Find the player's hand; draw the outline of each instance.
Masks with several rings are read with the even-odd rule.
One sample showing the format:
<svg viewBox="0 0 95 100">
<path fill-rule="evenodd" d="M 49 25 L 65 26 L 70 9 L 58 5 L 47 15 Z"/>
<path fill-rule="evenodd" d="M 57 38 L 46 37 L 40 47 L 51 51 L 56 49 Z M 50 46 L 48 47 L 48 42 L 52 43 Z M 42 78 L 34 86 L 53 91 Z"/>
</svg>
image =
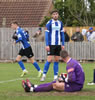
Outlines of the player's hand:
<svg viewBox="0 0 95 100">
<path fill-rule="evenodd" d="M 58 76 L 58 81 L 61 82 L 65 82 L 66 77 L 67 79 L 67 74 L 65 73 L 61 73 L 59 77 Z"/>
<path fill-rule="evenodd" d="M 46 46 L 46 51 L 50 51 L 50 47 L 48 46 Z"/>
<path fill-rule="evenodd" d="M 62 46 L 62 50 L 64 50 L 64 46 Z"/>
</svg>

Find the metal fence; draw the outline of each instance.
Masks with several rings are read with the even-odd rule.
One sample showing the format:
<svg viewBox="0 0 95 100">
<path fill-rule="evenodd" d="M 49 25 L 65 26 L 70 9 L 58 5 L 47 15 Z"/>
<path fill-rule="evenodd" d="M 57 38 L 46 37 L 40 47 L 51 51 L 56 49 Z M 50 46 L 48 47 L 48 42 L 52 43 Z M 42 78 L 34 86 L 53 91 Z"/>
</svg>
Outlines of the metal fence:
<svg viewBox="0 0 95 100">
<path fill-rule="evenodd" d="M 12 30 L 8 28 L 7 29 L 1 28 L 0 31 L 0 60 L 15 60 L 16 57 L 18 53 L 20 48 L 20 44 L 18 44 L 14 45 L 13 42 L 12 37 L 11 39 L 13 31 L 14 30 Z M 70 56 L 74 58 L 74 59 L 81 60 L 95 60 L 95 43 L 89 42 L 85 42 L 85 41 L 83 42 L 71 42 L 65 43 L 65 49 L 69 52 Z M 30 39 L 30 42 L 33 49 L 35 60 L 41 60 L 39 61 L 46 60 L 47 54 L 45 48 L 45 43 L 43 42 L 37 42 L 33 41 Z M 37 29 L 34 30 L 33 28 L 33 32 L 35 32 Z M 31 38 L 32 35 L 30 35 L 30 38 Z M 32 31 L 31 32 L 32 34 Z"/>
</svg>

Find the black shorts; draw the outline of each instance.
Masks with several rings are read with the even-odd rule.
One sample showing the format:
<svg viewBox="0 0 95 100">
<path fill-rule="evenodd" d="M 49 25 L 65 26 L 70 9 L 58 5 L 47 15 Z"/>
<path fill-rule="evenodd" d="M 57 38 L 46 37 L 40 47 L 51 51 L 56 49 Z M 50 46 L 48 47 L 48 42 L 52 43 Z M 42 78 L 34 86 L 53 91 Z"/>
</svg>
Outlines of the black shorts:
<svg viewBox="0 0 95 100">
<path fill-rule="evenodd" d="M 23 49 L 21 48 L 19 52 L 19 55 L 28 57 L 29 58 L 33 57 L 34 55 L 31 47 L 30 47 Z"/>
<path fill-rule="evenodd" d="M 62 45 L 50 45 L 49 48 L 50 46 L 50 51 L 48 53 L 47 51 L 47 55 L 60 56 L 61 46 Z"/>
</svg>

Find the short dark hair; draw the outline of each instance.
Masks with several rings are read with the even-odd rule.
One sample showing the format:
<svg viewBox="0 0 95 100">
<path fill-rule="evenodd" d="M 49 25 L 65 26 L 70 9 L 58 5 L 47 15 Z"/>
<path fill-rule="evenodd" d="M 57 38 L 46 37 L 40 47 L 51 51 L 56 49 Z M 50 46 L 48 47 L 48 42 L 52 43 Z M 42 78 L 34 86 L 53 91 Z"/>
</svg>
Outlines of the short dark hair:
<svg viewBox="0 0 95 100">
<path fill-rule="evenodd" d="M 17 21 L 11 21 L 11 24 L 14 24 L 19 25 Z"/>
<path fill-rule="evenodd" d="M 56 10 L 51 11 L 51 15 L 52 14 L 56 12 L 59 13 L 58 10 L 54 9 Z"/>
<path fill-rule="evenodd" d="M 62 58 L 65 58 L 69 56 L 68 52 L 65 50 L 61 50 L 60 55 Z"/>
</svg>

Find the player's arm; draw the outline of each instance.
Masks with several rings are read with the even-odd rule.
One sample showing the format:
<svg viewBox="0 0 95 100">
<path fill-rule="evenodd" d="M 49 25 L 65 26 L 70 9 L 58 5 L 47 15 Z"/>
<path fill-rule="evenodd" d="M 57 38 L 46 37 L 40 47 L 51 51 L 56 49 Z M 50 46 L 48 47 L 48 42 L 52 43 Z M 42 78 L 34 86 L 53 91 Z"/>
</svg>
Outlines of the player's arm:
<svg viewBox="0 0 95 100">
<path fill-rule="evenodd" d="M 17 40 L 18 38 L 16 32 L 14 32 L 12 38 L 12 39 Z"/>
<path fill-rule="evenodd" d="M 29 40 L 29 33 L 30 32 L 26 31 L 26 36 L 28 42 Z"/>
<path fill-rule="evenodd" d="M 45 36 L 46 48 L 47 51 L 50 51 L 49 44 L 49 36 L 51 24 L 50 26 L 50 20 L 46 25 L 45 32 Z"/>
<path fill-rule="evenodd" d="M 45 32 L 45 38 L 46 46 L 49 46 L 49 35 L 51 27 L 51 21 L 48 21 L 46 25 Z"/>
<path fill-rule="evenodd" d="M 71 69 L 70 67 L 67 71 L 68 75 L 68 78 L 67 82 L 75 82 L 76 78 L 76 77 L 75 73 L 74 68 L 71 67 Z"/>
<path fill-rule="evenodd" d="M 76 78 L 75 71 L 74 73 L 74 68 L 69 68 L 67 71 L 67 77 L 63 74 L 61 74 L 61 75 L 58 79 L 59 82 L 67 82 L 65 83 L 71 82 L 75 82 Z"/>
<path fill-rule="evenodd" d="M 63 28 L 63 23 L 61 21 L 61 28 L 60 32 L 61 36 L 62 46 L 64 49 L 64 42 L 65 40 Z"/>
<path fill-rule="evenodd" d="M 49 42 L 48 40 L 49 36 L 48 38 L 49 31 L 46 27 L 45 29 L 45 38 L 46 46 L 49 46 Z"/>
<path fill-rule="evenodd" d="M 18 40 L 16 40 L 16 43 L 20 42 L 21 40 L 22 42 L 22 37 L 20 33 L 17 34 Z"/>
<path fill-rule="evenodd" d="M 45 33 L 45 37 L 46 47 L 46 51 L 50 51 L 49 43 L 48 39 L 49 37 L 48 36 L 49 32 L 46 27 Z"/>
</svg>

